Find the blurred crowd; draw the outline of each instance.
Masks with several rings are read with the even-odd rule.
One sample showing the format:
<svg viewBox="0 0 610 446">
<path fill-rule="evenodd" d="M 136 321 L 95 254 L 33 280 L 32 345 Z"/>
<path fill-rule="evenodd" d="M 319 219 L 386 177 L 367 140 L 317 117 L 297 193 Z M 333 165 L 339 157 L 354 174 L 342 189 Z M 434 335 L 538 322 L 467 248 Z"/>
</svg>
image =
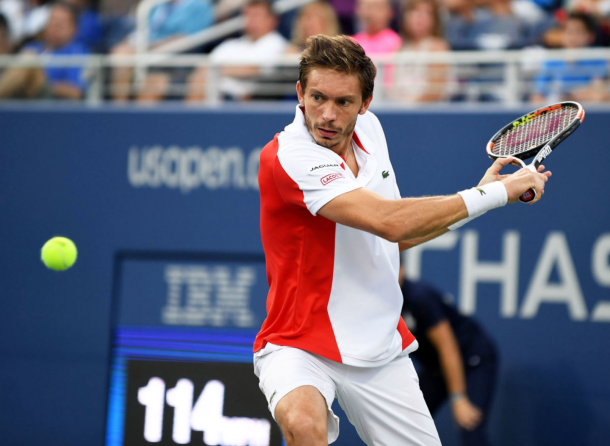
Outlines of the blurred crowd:
<svg viewBox="0 0 610 446">
<path fill-rule="evenodd" d="M 226 100 L 281 99 L 291 95 L 265 92 L 264 83 L 279 77 L 272 64 L 288 55 L 299 54 L 308 36 L 345 34 L 353 36 L 370 56 L 453 51 L 479 51 L 546 48 L 578 49 L 610 46 L 610 0 L 316 0 L 278 17 L 268 0 L 170 0 L 153 8 L 148 19 L 148 50 L 159 49 L 239 15 L 246 19 L 243 33 L 195 47 L 188 52 L 209 54 L 212 61 L 222 65 L 217 84 L 221 94 Z M 135 13 L 139 0 L 0 0 L 0 54 L 20 54 L 23 58 L 39 55 L 136 54 Z M 469 86 L 476 85 L 475 94 L 466 93 L 459 87 L 467 75 L 450 65 L 429 64 L 414 58 L 412 62 L 386 65 L 379 79 L 386 97 L 398 103 L 471 100 L 497 100 L 501 94 L 485 86 L 503 75 L 494 64 L 477 64 L 477 72 L 493 73 L 475 82 L 468 78 Z M 535 66 L 530 88 L 523 92 L 521 99 L 536 102 L 558 100 L 609 101 L 608 59 L 564 60 L 547 60 Z M 208 95 L 211 72 L 205 68 L 156 68 L 147 70 L 144 80 L 134 85 L 134 69 L 127 67 L 116 67 L 108 72 L 108 98 L 116 101 L 176 99 L 201 102 Z M 82 99 L 87 89 L 86 77 L 81 67 L 20 68 L 0 66 L 0 99 L 29 98 Z"/>
</svg>

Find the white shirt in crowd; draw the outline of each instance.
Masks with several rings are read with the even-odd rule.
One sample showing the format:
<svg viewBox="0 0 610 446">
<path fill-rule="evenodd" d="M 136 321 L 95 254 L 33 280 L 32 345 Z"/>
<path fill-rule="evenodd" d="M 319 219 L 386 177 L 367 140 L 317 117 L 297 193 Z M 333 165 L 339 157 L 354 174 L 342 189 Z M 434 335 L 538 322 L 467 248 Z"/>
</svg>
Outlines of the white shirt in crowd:
<svg viewBox="0 0 610 446">
<path fill-rule="evenodd" d="M 235 39 L 231 39 L 222 43 L 211 52 L 210 56 L 211 62 L 223 64 L 239 63 L 237 64 L 250 63 L 255 64 L 268 63 L 269 67 L 261 70 L 261 74 L 270 74 L 273 68 L 272 65 L 280 59 L 284 54 L 288 44 L 287 40 L 276 31 L 273 31 L 255 41 L 251 40 L 246 36 Z M 256 88 L 257 83 L 250 80 L 225 77 L 221 80 L 220 88 L 223 93 L 238 98 L 252 94 Z"/>
</svg>

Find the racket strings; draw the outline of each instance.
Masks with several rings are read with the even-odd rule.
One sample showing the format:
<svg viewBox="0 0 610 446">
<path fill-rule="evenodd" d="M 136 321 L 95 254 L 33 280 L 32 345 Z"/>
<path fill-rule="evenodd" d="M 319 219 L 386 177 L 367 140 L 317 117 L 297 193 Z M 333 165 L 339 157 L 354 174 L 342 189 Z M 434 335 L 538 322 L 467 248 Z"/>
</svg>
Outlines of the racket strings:
<svg viewBox="0 0 610 446">
<path fill-rule="evenodd" d="M 502 135 L 495 143 L 492 150 L 493 155 L 505 157 L 510 156 L 514 156 L 528 151 L 536 147 L 542 146 L 559 134 L 570 125 L 577 116 L 579 108 L 565 105 L 560 109 L 542 114 L 537 118 L 509 130 Z"/>
</svg>

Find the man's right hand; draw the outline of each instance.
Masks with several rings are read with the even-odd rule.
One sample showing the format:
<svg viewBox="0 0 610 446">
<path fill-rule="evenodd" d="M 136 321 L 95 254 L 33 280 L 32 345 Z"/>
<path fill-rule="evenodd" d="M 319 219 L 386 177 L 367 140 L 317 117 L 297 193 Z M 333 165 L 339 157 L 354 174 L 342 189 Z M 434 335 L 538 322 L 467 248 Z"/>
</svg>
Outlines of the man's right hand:
<svg viewBox="0 0 610 446">
<path fill-rule="evenodd" d="M 544 192 L 545 185 L 552 173 L 550 171 L 544 172 L 544 166 L 540 165 L 536 173 L 528 168 L 523 168 L 513 174 L 504 177 L 501 181 L 504 185 L 507 191 L 508 203 L 516 203 L 521 195 L 531 188 L 536 189 L 536 198 L 528 204 L 533 204 L 540 200 Z"/>
</svg>

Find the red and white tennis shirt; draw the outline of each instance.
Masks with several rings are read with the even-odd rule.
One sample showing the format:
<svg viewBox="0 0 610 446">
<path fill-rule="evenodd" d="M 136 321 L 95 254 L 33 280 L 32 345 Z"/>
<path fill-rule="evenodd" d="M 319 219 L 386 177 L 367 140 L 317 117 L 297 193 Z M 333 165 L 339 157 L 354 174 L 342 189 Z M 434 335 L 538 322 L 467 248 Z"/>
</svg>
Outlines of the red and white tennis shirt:
<svg viewBox="0 0 610 446">
<path fill-rule="evenodd" d="M 317 145 L 306 128 L 303 111 L 297 106 L 295 120 L 262 149 L 259 171 L 259 183 L 261 199 L 261 231 L 270 289 L 267 301 L 267 316 L 254 344 L 254 353 L 269 345 L 299 348 L 348 365 L 370 367 L 386 364 L 407 348 L 415 349 L 417 344 L 401 317 L 403 298 L 398 284 L 399 258 L 398 246 L 370 233 L 342 225 L 315 214 L 328 202 L 342 194 L 364 187 L 389 199 L 400 198 L 383 130 L 377 117 L 370 112 L 358 116 L 352 143 L 359 168 L 358 177 L 354 176 L 342 157 L 331 150 Z"/>
</svg>

